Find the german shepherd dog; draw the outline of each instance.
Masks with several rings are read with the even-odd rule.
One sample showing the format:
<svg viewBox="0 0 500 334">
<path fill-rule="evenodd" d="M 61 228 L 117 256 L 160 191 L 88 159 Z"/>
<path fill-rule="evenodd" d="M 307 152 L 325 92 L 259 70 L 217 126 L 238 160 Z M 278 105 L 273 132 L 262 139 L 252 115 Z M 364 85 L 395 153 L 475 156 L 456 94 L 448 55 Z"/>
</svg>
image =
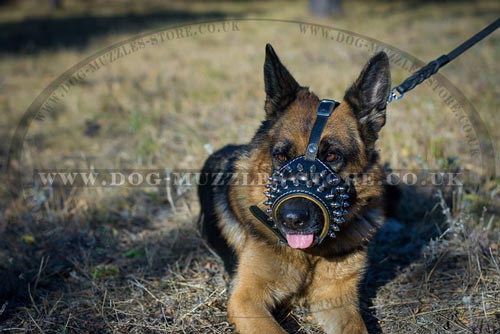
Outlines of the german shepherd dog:
<svg viewBox="0 0 500 334">
<path fill-rule="evenodd" d="M 202 233 L 209 245 L 223 260 L 225 269 L 231 278 L 228 317 L 240 334 L 273 334 L 286 333 L 273 316 L 274 312 L 288 308 L 294 301 L 308 304 L 313 317 L 326 333 L 356 334 L 368 332 L 358 309 L 358 284 L 367 259 L 367 244 L 384 220 L 385 175 L 375 145 L 378 135 L 386 120 L 386 106 L 391 84 L 388 56 L 382 51 L 371 58 L 328 118 L 318 140 L 316 161 L 343 180 L 349 180 L 346 196 L 349 200 L 348 206 L 334 233 L 321 240 L 320 235 L 324 233 L 325 212 L 314 202 L 301 197 L 291 198 L 280 206 L 269 220 L 276 224 L 270 229 L 248 209 L 253 205 L 265 212 L 269 193 L 263 182 L 245 186 L 235 181 L 235 175 L 247 174 L 249 180 L 260 180 L 262 175 L 270 175 L 305 153 L 314 123 L 319 117 L 316 113 L 321 101 L 308 87 L 300 86 L 281 62 L 271 45 L 267 44 L 264 64 L 265 102 L 265 119 L 251 141 L 245 145 L 229 145 L 212 154 L 203 167 L 198 191 L 201 207 L 199 222 Z M 278 242 L 277 235 L 283 235 L 282 241 Z"/>
</svg>

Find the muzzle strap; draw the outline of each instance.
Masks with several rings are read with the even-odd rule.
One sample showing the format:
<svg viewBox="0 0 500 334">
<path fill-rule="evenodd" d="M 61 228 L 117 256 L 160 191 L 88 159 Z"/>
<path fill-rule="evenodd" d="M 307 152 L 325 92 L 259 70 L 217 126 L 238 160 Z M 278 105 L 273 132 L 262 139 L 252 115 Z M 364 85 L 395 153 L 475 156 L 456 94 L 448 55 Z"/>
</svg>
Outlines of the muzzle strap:
<svg viewBox="0 0 500 334">
<path fill-rule="evenodd" d="M 304 158 L 310 161 L 314 161 L 317 155 L 318 151 L 318 147 L 321 135 L 329 117 L 334 109 L 341 103 L 333 100 L 323 99 L 320 103 L 317 109 L 316 115 L 317 117 L 310 135 Z"/>
<path fill-rule="evenodd" d="M 254 205 L 249 208 L 252 214 L 258 219 L 270 230 L 277 236 L 279 241 L 284 244 L 287 244 L 287 241 L 285 237 L 280 233 L 272 219 L 256 206 Z"/>
</svg>

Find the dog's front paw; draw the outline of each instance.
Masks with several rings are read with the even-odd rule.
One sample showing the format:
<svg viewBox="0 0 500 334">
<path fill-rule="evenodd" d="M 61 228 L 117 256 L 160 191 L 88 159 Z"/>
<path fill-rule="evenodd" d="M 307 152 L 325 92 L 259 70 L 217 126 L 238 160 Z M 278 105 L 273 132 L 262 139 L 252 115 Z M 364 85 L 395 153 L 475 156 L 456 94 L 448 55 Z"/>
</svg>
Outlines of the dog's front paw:
<svg viewBox="0 0 500 334">
<path fill-rule="evenodd" d="M 320 327 L 328 334 L 367 334 L 368 332 L 364 322 L 359 313 L 352 307 L 337 307 L 335 308 L 327 309 L 313 313 L 313 316 Z"/>
</svg>

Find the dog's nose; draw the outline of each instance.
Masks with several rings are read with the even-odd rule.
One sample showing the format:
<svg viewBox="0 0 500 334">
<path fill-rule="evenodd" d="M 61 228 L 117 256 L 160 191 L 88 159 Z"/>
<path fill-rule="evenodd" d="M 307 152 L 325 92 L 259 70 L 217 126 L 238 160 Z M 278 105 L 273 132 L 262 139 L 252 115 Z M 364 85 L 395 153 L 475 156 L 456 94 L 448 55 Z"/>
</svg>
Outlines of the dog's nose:
<svg viewBox="0 0 500 334">
<path fill-rule="evenodd" d="M 298 232 L 309 231 L 313 230 L 316 226 L 318 217 L 323 217 L 319 207 L 309 199 L 303 198 L 290 198 L 281 203 L 277 211 L 277 220 L 278 224 L 286 229 L 290 232 L 294 231 Z"/>
<path fill-rule="evenodd" d="M 307 211 L 304 211 L 300 212 L 289 212 L 284 215 L 283 224 L 286 227 L 292 229 L 296 229 L 302 227 L 307 220 L 309 219 L 309 215 Z"/>
</svg>

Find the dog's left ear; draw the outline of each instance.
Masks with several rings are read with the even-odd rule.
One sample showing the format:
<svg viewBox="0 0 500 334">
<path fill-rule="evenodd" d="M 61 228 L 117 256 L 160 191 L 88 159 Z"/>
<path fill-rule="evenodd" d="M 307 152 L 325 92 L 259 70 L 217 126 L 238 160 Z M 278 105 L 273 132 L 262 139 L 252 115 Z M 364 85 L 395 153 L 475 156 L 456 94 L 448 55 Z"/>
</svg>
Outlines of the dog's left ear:
<svg viewBox="0 0 500 334">
<path fill-rule="evenodd" d="M 363 138 L 367 144 L 373 145 L 378 137 L 378 133 L 385 123 L 386 119 L 386 107 L 391 87 L 389 60 L 385 52 L 379 52 L 370 59 L 361 72 L 358 78 L 346 92 L 344 99 L 352 108 L 354 113 L 358 119 Z"/>
</svg>

